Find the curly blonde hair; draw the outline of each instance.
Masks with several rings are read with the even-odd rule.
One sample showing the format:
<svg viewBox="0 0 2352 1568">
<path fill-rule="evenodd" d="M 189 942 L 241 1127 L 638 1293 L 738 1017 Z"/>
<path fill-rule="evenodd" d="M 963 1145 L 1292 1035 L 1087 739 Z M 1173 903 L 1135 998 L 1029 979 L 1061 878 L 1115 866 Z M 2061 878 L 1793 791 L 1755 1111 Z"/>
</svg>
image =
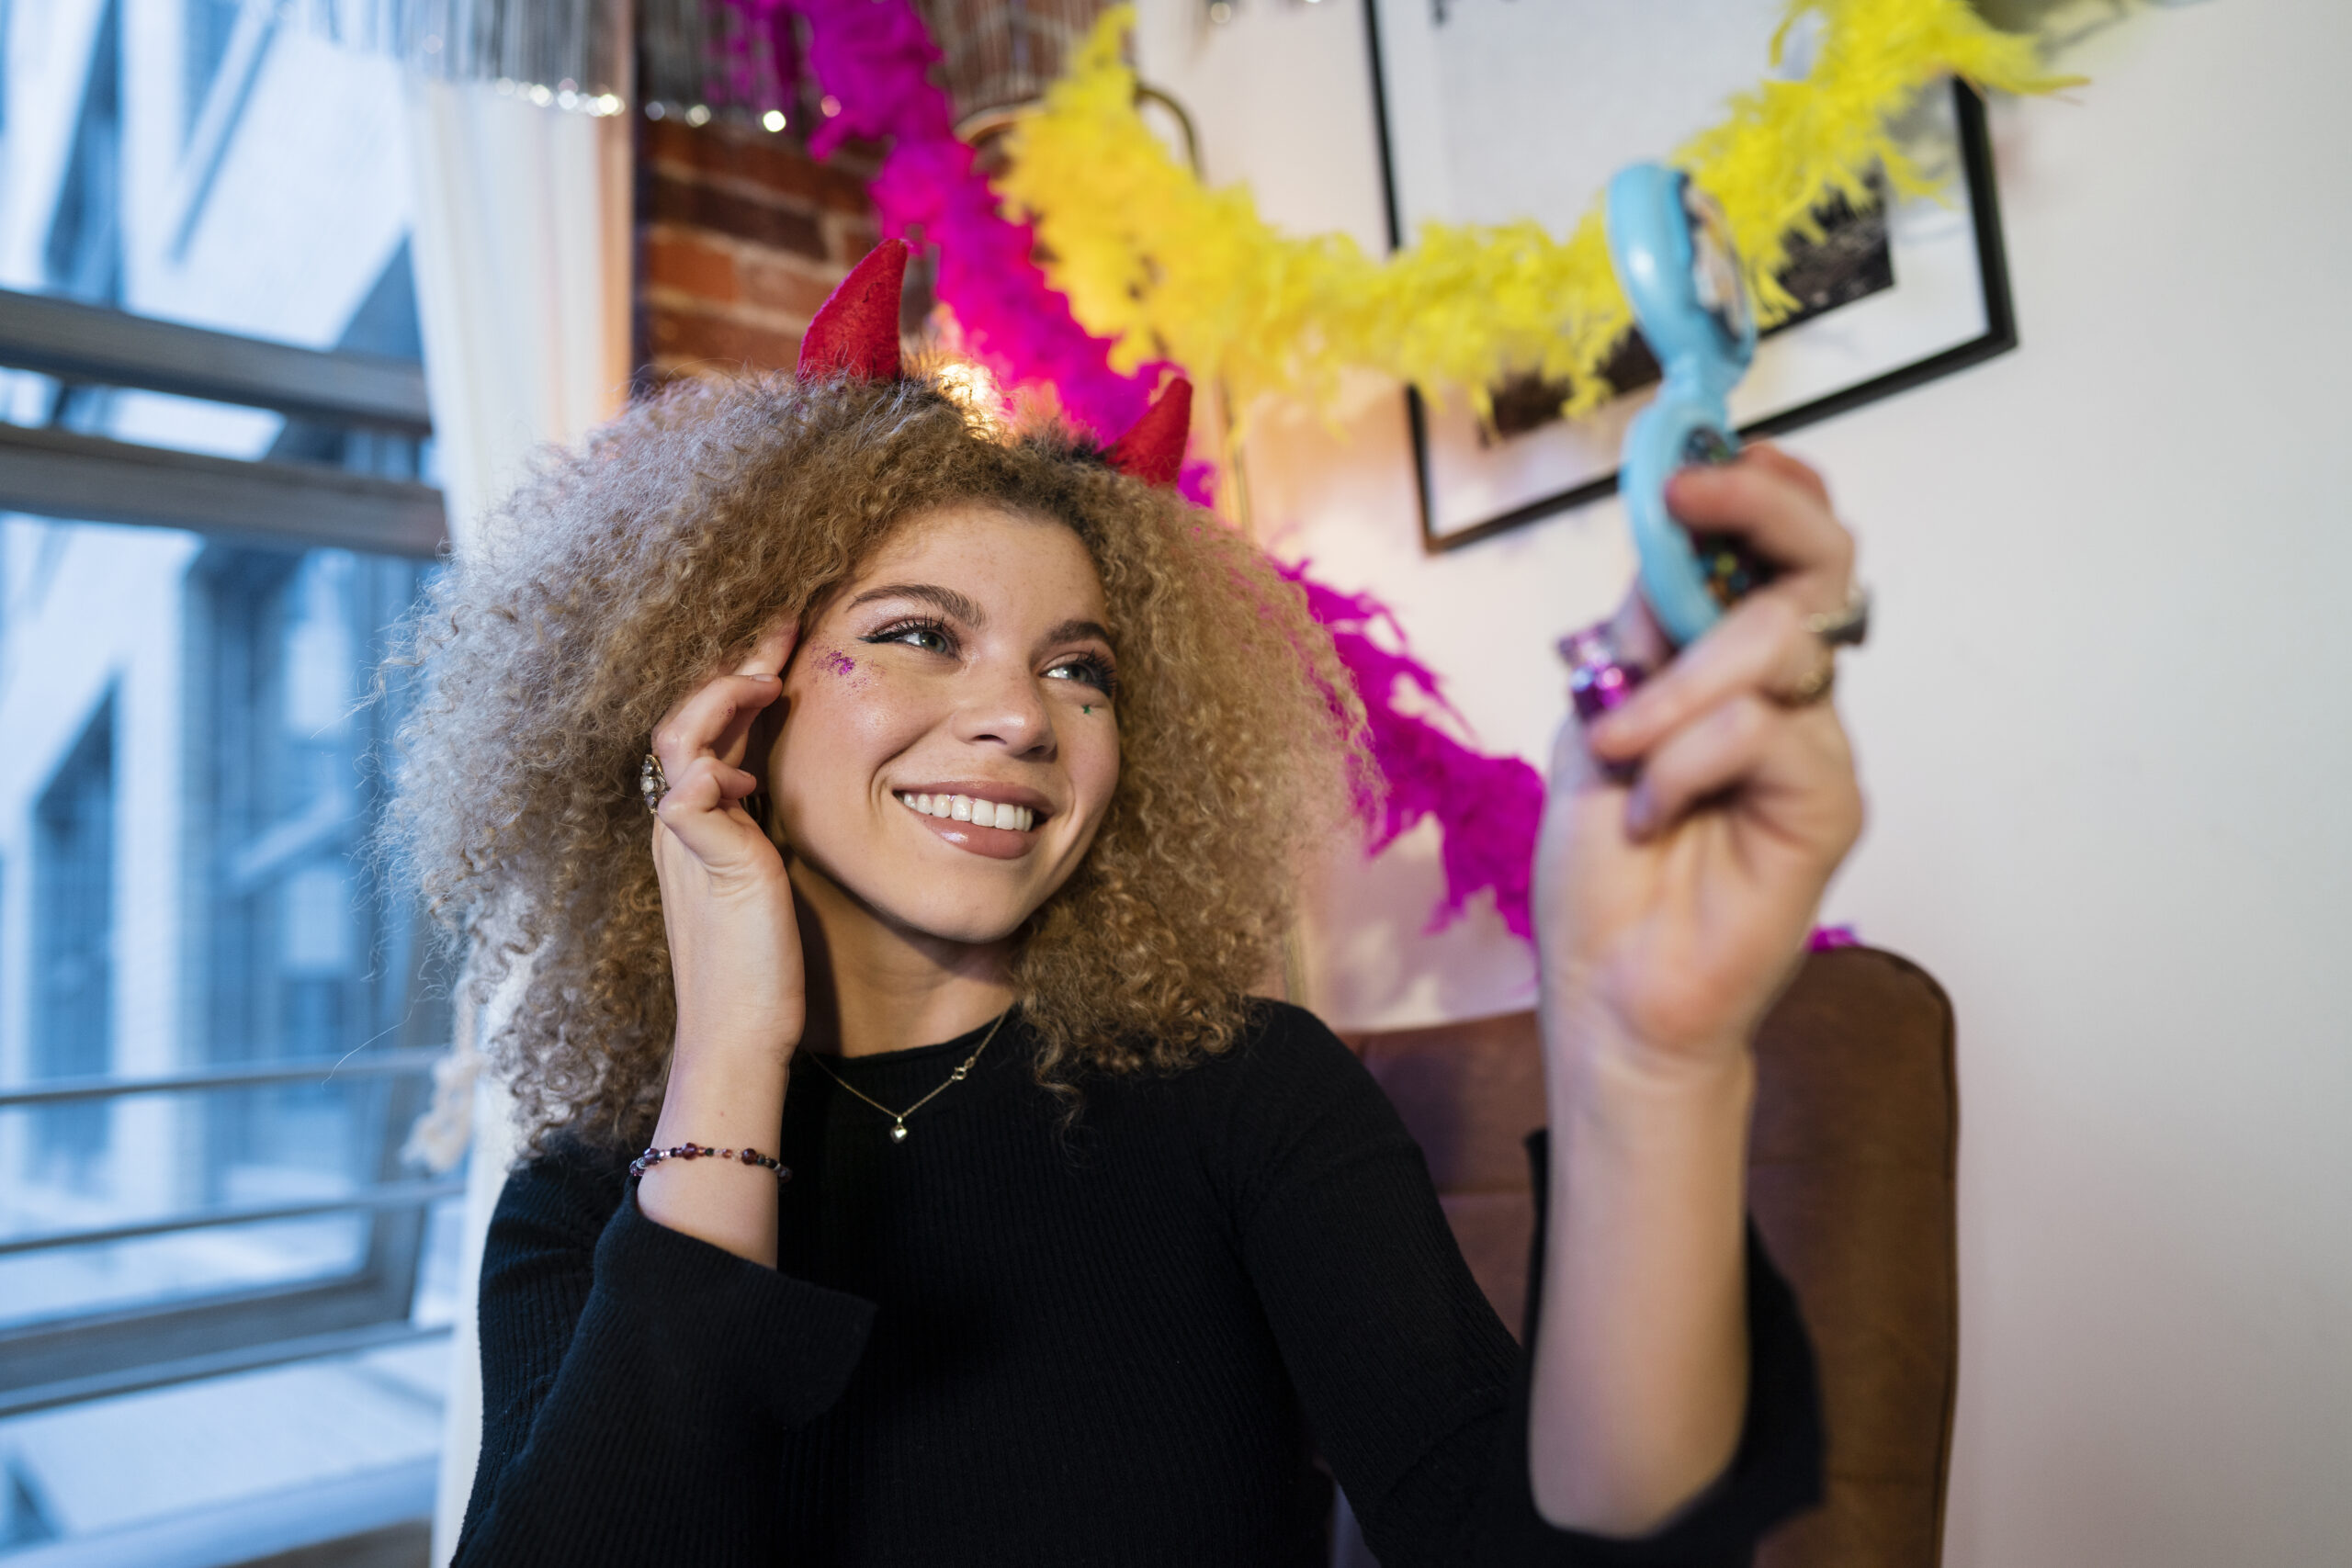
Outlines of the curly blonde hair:
<svg viewBox="0 0 2352 1568">
<path fill-rule="evenodd" d="M 877 382 L 765 378 L 679 384 L 629 410 L 576 453 L 550 452 L 419 607 L 397 657 L 422 677 L 401 737 L 382 842 L 471 964 L 470 995 L 479 1005 L 522 963 L 521 991 L 484 1051 L 514 1088 L 534 1150 L 557 1128 L 605 1145 L 640 1143 L 657 1118 L 674 1024 L 674 998 L 639 767 L 658 718 L 782 614 L 810 619 L 898 525 L 935 507 L 975 501 L 1065 523 L 1090 550 L 1109 607 L 1119 663 L 1120 780 L 1095 841 L 1078 871 L 1021 931 L 1011 979 L 1039 1046 L 1037 1077 L 1068 1091 L 1080 1070 L 1173 1070 L 1230 1046 L 1289 920 L 1299 852 L 1337 817 L 1363 766 L 1362 709 L 1299 590 L 1243 536 L 1171 494 L 1119 473 L 1052 421 L 1013 433 L 974 419 L 928 376 Z"/>
</svg>

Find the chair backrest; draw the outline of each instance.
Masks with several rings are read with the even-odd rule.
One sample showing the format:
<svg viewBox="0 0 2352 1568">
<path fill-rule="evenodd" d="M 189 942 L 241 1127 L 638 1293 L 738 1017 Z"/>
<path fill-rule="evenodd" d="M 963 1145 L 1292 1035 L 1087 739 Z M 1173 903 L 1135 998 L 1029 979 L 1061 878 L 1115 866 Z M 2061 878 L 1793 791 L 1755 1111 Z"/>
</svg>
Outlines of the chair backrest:
<svg viewBox="0 0 2352 1568">
<path fill-rule="evenodd" d="M 1769 1249 L 1796 1291 L 1819 1355 L 1829 1446 L 1826 1506 L 1778 1530 L 1758 1551 L 1758 1568 L 1932 1568 L 1939 1562 L 1957 1362 L 1956 1133 L 1952 1015 L 1948 997 L 1927 973 L 1894 954 L 1859 946 L 1812 953 L 1758 1033 L 1759 1087 L 1749 1166 L 1751 1206 Z M 1447 1213 L 1474 1273 L 1512 1330 L 1521 1333 L 1534 1207 L 1521 1143 L 1544 1118 L 1541 1055 L 1533 1014 L 1521 1013 L 1428 1029 L 1358 1035 L 1351 1038 L 1424 1149 Z"/>
</svg>

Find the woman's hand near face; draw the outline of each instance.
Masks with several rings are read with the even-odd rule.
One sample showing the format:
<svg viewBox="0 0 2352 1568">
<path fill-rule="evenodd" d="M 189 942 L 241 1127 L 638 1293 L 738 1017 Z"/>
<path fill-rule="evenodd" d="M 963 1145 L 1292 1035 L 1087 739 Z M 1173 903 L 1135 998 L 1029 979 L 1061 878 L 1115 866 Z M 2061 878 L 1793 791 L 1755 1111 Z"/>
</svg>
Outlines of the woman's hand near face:
<svg viewBox="0 0 2352 1568">
<path fill-rule="evenodd" d="M 675 705 L 656 728 L 651 744 L 670 787 L 658 805 L 651 838 L 676 996 L 677 1034 L 655 1144 L 755 1148 L 775 1156 L 787 1069 L 807 1017 L 805 972 L 791 887 L 781 855 L 744 805 L 760 782 L 744 766 L 753 725 L 783 694 L 781 673 L 796 640 L 796 628 L 782 624 L 766 634 L 737 670 L 715 676 Z M 639 1184 L 639 1205 L 654 1220 L 772 1267 L 775 1251 L 775 1179 L 763 1168 L 715 1160 L 671 1161 L 651 1166 Z"/>
<path fill-rule="evenodd" d="M 760 783 L 744 766 L 753 725 L 783 694 L 781 672 L 795 642 L 795 628 L 781 625 L 768 632 L 739 669 L 713 678 L 673 707 L 656 728 L 651 745 L 671 787 L 659 803 L 652 837 L 677 999 L 679 1043 L 695 1048 L 773 1055 L 782 1064 L 798 1041 L 805 1010 L 805 987 L 791 892 L 782 856 L 744 805 Z"/>
<path fill-rule="evenodd" d="M 1746 1137 L 1753 1093 L 1752 1035 L 1802 955 L 1826 883 L 1859 834 L 1862 808 L 1847 738 L 1830 704 L 1796 701 L 1830 653 L 1804 622 L 1844 606 L 1854 549 L 1812 469 L 1769 446 L 1752 446 L 1735 463 L 1679 475 L 1668 497 L 1677 516 L 1698 531 L 1737 536 L 1781 570 L 1663 670 L 1664 638 L 1636 597 L 1613 624 L 1623 654 L 1658 671 L 1630 701 L 1587 729 L 1569 718 L 1555 748 L 1535 874 L 1538 954 L 1553 1143 L 1548 1230 L 1530 1435 L 1532 1481 L 1540 1509 L 1555 1523 L 1621 1535 L 1653 1529 L 1722 1472 L 1739 1439 L 1747 1377 L 1744 1240 Z"/>
</svg>

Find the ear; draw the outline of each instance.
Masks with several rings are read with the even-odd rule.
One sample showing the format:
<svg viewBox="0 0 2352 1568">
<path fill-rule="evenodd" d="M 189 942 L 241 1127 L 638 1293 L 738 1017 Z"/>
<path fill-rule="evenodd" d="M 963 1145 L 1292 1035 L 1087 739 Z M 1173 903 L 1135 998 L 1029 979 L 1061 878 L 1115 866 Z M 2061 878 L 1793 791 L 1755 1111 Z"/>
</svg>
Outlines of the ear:
<svg viewBox="0 0 2352 1568">
<path fill-rule="evenodd" d="M 892 237 L 875 247 L 857 265 L 817 312 L 803 341 L 797 371 L 801 379 L 812 379 L 845 372 L 856 378 L 876 380 L 893 379 L 900 374 L 899 326 L 900 299 L 909 248 L 905 241 Z"/>
<path fill-rule="evenodd" d="M 1173 488 L 1179 477 L 1189 434 L 1193 389 L 1189 379 L 1180 375 L 1164 388 L 1143 415 L 1103 453 L 1111 467 L 1159 488 Z"/>
</svg>

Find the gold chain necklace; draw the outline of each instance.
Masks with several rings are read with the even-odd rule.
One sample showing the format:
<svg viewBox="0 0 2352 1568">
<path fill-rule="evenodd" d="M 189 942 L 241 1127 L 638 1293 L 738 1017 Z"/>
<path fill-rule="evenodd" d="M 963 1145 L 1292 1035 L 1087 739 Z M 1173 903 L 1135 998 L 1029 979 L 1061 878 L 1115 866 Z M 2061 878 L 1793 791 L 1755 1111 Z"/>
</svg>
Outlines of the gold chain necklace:
<svg viewBox="0 0 2352 1568">
<path fill-rule="evenodd" d="M 903 1111 L 893 1111 L 847 1082 L 819 1055 L 808 1058 L 821 1068 L 842 1089 L 892 1119 L 889 1138 L 895 1144 L 902 1144 L 908 1136 L 906 1119 L 955 1084 L 963 1081 L 1011 1012 L 1010 1009 L 998 1016 L 974 1052 L 939 1085 Z"/>
</svg>

